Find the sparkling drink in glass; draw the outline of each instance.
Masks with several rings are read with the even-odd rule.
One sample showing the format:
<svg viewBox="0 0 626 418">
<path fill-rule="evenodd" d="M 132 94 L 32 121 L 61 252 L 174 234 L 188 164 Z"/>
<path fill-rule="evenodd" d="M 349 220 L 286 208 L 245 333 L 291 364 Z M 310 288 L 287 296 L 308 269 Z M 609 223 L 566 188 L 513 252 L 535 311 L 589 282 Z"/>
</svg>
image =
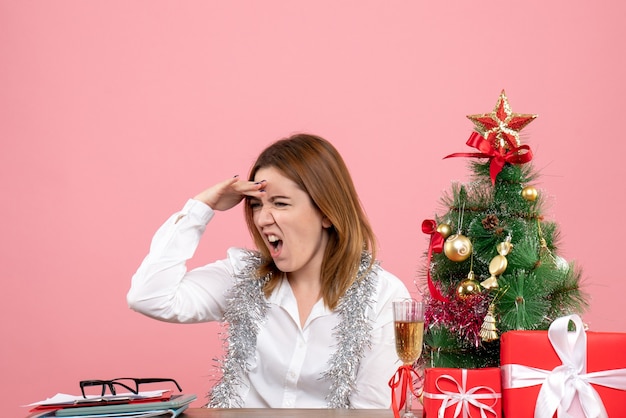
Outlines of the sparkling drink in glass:
<svg viewBox="0 0 626 418">
<path fill-rule="evenodd" d="M 394 320 L 396 351 L 401 361 L 406 365 L 412 365 L 421 357 L 423 339 L 424 325 L 424 306 L 423 302 L 412 299 L 406 299 L 393 302 Z M 416 416 L 411 412 L 412 404 L 412 383 L 407 389 L 404 411 L 401 418 L 411 418 Z"/>
</svg>

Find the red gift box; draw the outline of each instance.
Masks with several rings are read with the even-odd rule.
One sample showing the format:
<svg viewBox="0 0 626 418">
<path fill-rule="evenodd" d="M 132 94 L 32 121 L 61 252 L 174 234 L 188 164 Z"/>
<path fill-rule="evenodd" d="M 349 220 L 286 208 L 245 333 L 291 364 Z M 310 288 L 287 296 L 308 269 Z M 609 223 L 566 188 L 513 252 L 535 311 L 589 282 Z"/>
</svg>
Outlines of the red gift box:
<svg viewBox="0 0 626 418">
<path fill-rule="evenodd" d="M 557 410 L 579 417 L 593 416 L 604 417 L 603 406 L 609 417 L 623 416 L 626 403 L 626 333 L 584 332 L 582 321 L 576 314 L 555 320 L 548 331 L 508 331 L 501 336 L 501 361 L 504 416 L 508 418 L 543 417 L 555 417 Z M 577 329 L 573 332 L 567 330 L 571 319 L 574 323 Z"/>
<path fill-rule="evenodd" d="M 452 368 L 426 368 L 423 398 L 424 411 L 427 418 L 440 417 L 461 417 L 465 418 L 474 417 L 501 417 L 501 373 L 499 368 L 466 369 Z M 444 415 L 439 415 L 440 410 Z"/>
</svg>

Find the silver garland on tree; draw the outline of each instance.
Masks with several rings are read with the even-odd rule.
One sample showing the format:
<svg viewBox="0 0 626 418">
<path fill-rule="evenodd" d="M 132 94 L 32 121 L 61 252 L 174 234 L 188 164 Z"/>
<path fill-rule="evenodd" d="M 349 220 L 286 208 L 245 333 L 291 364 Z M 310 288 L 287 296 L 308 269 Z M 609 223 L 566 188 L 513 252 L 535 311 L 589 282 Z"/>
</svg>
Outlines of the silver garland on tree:
<svg viewBox="0 0 626 418">
<path fill-rule="evenodd" d="M 254 358 L 258 331 L 265 318 L 269 306 L 262 290 L 270 277 L 258 278 L 256 271 L 261 262 L 260 253 L 248 251 L 246 267 L 235 278 L 235 284 L 231 289 L 227 298 L 227 308 L 224 314 L 224 322 L 228 327 L 224 342 L 226 354 L 223 360 L 218 361 L 222 376 L 210 392 L 207 407 L 214 408 L 225 408 L 242 407 L 244 403 L 236 388 L 244 384 L 244 376 L 248 373 L 250 366 L 248 359 Z M 365 350 L 370 347 L 372 326 L 367 314 L 367 308 L 372 306 L 378 267 L 377 263 L 370 271 L 371 261 L 371 254 L 363 252 L 356 280 L 340 300 L 337 309 L 340 321 L 333 331 L 338 347 L 330 359 L 328 368 L 319 379 L 330 380 L 330 390 L 327 400 L 329 408 L 350 408 L 349 396 L 356 390 L 356 377 L 359 365 Z"/>
</svg>

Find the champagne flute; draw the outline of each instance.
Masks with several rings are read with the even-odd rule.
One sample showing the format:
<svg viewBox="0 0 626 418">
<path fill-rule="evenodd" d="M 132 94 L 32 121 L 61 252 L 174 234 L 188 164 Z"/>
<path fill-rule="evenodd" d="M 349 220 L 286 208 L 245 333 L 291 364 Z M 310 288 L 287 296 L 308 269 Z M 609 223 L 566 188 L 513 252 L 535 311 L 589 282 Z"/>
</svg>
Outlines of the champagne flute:
<svg viewBox="0 0 626 418">
<path fill-rule="evenodd" d="M 401 361 L 407 366 L 411 366 L 421 357 L 423 339 L 424 325 L 424 303 L 413 299 L 406 299 L 398 301 L 394 301 L 393 305 L 396 351 Z M 416 416 L 411 412 L 412 406 L 412 384 L 408 384 L 404 410 L 402 418 L 413 418 Z M 413 379 L 410 375 L 408 378 Z"/>
</svg>

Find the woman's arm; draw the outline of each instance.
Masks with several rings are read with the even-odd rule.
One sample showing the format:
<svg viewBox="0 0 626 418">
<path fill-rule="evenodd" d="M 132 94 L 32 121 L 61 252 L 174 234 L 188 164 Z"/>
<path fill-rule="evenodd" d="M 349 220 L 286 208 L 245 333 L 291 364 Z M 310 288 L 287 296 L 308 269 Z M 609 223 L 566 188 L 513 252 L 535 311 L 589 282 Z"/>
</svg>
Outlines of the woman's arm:
<svg viewBox="0 0 626 418">
<path fill-rule="evenodd" d="M 253 182 L 241 180 L 236 176 L 220 182 L 204 190 L 188 201 L 180 212 L 173 215 L 161 226 L 153 238 L 149 253 L 133 277 L 127 300 L 132 309 L 151 317 L 170 322 L 200 322 L 221 320 L 225 305 L 224 292 L 232 285 L 233 273 L 242 258 L 242 250 L 232 249 L 228 251 L 228 258 L 188 272 L 185 264 L 193 255 L 205 230 L 207 223 L 213 218 L 215 210 L 224 211 L 233 208 L 247 196 L 257 197 L 264 192 L 265 181 Z"/>
<path fill-rule="evenodd" d="M 219 261 L 187 272 L 186 262 L 193 256 L 207 224 L 212 218 L 214 214 L 213 210 L 205 204 L 196 200 L 189 200 L 181 211 L 171 216 L 158 230 L 152 240 L 149 253 L 133 276 L 130 289 L 127 295 L 127 300 L 131 309 L 154 318 L 170 322 L 199 322 L 220 320 L 224 309 L 224 291 L 231 286 L 234 268 L 230 258 L 236 257 L 236 250 L 229 250 L 229 259 Z"/>
</svg>

